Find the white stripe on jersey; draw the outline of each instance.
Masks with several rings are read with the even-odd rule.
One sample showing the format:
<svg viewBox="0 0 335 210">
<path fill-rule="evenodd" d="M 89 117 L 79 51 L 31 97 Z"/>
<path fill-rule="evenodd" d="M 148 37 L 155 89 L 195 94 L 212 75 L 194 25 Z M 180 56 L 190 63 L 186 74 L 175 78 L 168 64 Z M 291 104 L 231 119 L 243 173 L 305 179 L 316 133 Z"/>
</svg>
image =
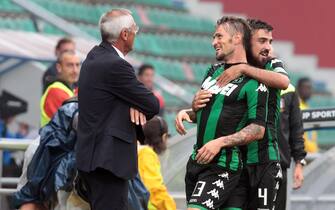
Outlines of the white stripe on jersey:
<svg viewBox="0 0 335 210">
<path fill-rule="evenodd" d="M 274 67 L 274 72 L 287 74 L 286 70 L 284 68 L 280 67 L 276 67 L 275 69 Z"/>
</svg>

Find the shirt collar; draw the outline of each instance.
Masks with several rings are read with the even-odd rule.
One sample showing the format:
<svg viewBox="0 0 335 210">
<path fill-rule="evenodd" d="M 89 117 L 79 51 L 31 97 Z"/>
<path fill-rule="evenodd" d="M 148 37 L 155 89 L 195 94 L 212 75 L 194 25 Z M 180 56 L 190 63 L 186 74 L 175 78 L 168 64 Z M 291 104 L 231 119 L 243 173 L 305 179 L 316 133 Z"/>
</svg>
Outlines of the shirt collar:
<svg viewBox="0 0 335 210">
<path fill-rule="evenodd" d="M 125 59 L 125 57 L 121 51 L 114 46 L 112 44 L 112 46 L 116 51 L 119 56 L 123 59 Z"/>
</svg>

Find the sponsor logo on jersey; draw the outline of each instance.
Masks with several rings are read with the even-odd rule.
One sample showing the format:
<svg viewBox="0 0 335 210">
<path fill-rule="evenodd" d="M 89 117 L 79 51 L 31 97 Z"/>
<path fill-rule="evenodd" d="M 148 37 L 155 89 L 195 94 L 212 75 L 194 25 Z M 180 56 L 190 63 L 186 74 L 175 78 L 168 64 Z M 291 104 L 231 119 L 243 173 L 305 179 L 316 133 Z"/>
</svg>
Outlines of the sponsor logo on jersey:
<svg viewBox="0 0 335 210">
<path fill-rule="evenodd" d="M 267 92 L 268 91 L 267 87 L 263 84 L 260 84 L 256 90 L 258 92 Z"/>
<path fill-rule="evenodd" d="M 238 86 L 238 85 L 230 83 L 229 83 L 223 87 L 220 87 L 216 85 L 217 80 L 216 79 L 212 79 L 212 77 L 209 77 L 203 82 L 202 87 L 205 90 L 207 90 L 213 94 L 221 94 L 227 96 L 231 95 L 231 94 Z"/>
<path fill-rule="evenodd" d="M 241 83 L 243 81 L 244 77 L 245 76 L 242 76 L 232 81 L 231 83 Z"/>
</svg>

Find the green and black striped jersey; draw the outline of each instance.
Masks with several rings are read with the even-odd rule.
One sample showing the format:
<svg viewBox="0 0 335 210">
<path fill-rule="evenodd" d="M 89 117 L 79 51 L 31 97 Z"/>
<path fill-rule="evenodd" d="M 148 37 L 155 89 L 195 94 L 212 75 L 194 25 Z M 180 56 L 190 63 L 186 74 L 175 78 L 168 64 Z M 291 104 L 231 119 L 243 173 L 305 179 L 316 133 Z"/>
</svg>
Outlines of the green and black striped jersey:
<svg viewBox="0 0 335 210">
<path fill-rule="evenodd" d="M 273 88 L 269 88 L 268 109 L 268 115 L 266 128 L 263 140 L 254 141 L 247 145 L 247 148 L 241 147 L 242 152 L 243 150 L 243 158 L 246 162 L 248 164 L 265 163 L 271 161 L 276 161 L 280 159 L 278 148 L 278 136 L 280 107 L 280 92 L 281 90 Z M 275 58 L 268 61 L 265 66 L 265 69 L 279 73 L 287 75 L 287 73 L 284 68 L 282 61 Z"/>
<path fill-rule="evenodd" d="M 209 69 L 202 84 L 202 89 L 208 90 L 213 94 L 210 100 L 204 108 L 197 111 L 197 142 L 194 147 L 192 158 L 195 158 L 197 150 L 201 148 L 206 143 L 219 137 L 230 135 L 235 133 L 251 123 L 256 123 L 265 126 L 267 117 L 267 106 L 268 90 L 266 86 L 253 79 L 243 76 L 230 82 L 230 83 L 221 88 L 216 85 L 216 78 L 227 68 L 235 64 L 216 64 Z M 229 148 L 223 148 L 213 161 L 219 165 L 228 169 L 235 171 L 239 169 L 242 166 L 240 152 L 238 147 L 233 147 Z"/>
</svg>

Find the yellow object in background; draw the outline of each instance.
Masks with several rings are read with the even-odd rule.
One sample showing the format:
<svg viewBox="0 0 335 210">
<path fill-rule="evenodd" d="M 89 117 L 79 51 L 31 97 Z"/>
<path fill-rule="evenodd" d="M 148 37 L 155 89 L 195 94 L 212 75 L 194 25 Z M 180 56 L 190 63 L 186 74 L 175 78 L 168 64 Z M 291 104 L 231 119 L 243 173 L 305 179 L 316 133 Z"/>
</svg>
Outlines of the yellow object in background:
<svg viewBox="0 0 335 210">
<path fill-rule="evenodd" d="M 305 132 L 304 133 L 304 141 L 305 151 L 308 153 L 315 153 L 319 151 L 319 149 L 317 141 L 317 132 L 315 131 L 307 131 Z M 301 100 L 300 101 L 300 109 L 303 110 L 308 109 L 309 107 L 307 103 Z"/>
<path fill-rule="evenodd" d="M 161 168 L 160 161 L 158 156 L 153 149 L 149 146 L 140 146 L 138 153 L 138 166 L 139 172 L 141 179 L 146 187 L 150 193 L 150 196 L 148 208 L 150 210 L 176 210 L 176 205 L 174 200 L 169 194 L 165 185 L 164 186 L 163 178 L 161 172 Z"/>
</svg>

